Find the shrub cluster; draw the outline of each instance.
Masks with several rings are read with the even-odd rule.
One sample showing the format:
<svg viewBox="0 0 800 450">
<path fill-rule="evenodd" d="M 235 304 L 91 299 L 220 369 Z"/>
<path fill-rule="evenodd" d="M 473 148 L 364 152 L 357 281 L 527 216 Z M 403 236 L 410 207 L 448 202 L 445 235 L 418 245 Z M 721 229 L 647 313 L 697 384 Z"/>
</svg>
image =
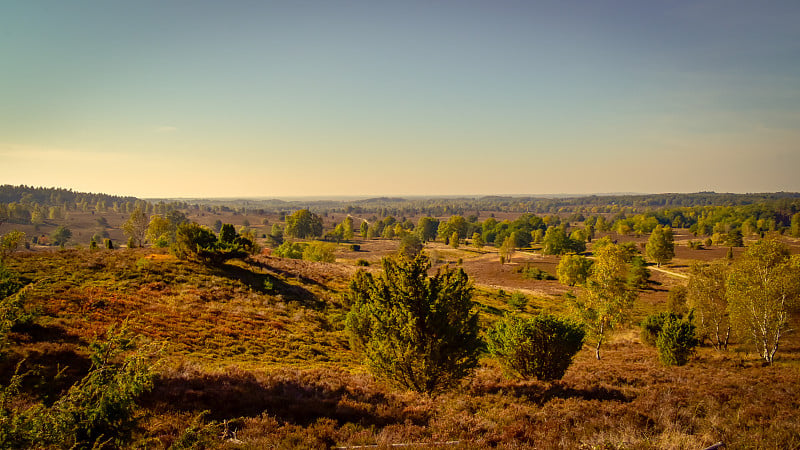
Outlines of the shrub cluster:
<svg viewBox="0 0 800 450">
<path fill-rule="evenodd" d="M 541 314 L 528 319 L 513 317 L 502 320 L 489 330 L 487 337 L 488 348 L 491 354 L 499 359 L 508 374 L 521 378 L 534 378 L 544 381 L 561 379 L 571 363 L 574 356 L 582 347 L 585 334 L 582 326 L 569 320 L 546 314 Z"/>
</svg>

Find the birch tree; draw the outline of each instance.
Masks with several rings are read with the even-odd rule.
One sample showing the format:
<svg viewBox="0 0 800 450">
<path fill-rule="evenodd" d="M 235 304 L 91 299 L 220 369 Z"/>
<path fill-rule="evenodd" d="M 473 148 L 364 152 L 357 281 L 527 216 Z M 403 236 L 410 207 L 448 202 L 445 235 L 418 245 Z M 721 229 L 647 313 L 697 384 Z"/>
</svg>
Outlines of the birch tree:
<svg viewBox="0 0 800 450">
<path fill-rule="evenodd" d="M 727 293 L 728 305 L 732 322 L 741 335 L 752 342 L 763 359 L 771 364 L 778 349 L 782 335 L 787 330 L 790 310 L 797 305 L 800 298 L 800 260 L 798 256 L 791 257 L 787 246 L 773 239 L 766 239 L 751 245 L 739 259 L 733 264 L 728 278 Z"/>
</svg>

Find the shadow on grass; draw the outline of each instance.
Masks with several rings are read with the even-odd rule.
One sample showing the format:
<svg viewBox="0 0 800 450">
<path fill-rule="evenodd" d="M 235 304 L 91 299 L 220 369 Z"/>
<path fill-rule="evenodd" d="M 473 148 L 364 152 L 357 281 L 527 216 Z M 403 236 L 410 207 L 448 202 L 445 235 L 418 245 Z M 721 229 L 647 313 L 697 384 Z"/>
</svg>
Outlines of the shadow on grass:
<svg viewBox="0 0 800 450">
<path fill-rule="evenodd" d="M 565 399 L 576 398 L 584 400 L 615 401 L 626 403 L 630 402 L 634 399 L 627 396 L 620 390 L 603 386 L 592 386 L 588 388 L 574 388 L 562 382 L 557 381 L 549 384 L 545 383 L 526 382 L 515 384 L 507 384 L 488 386 L 481 389 L 482 393 L 490 393 L 505 392 L 519 398 L 523 397 L 536 404 L 542 405 L 555 398 Z"/>
<path fill-rule="evenodd" d="M 247 373 L 233 374 L 196 374 L 190 377 L 164 377 L 156 380 L 155 389 L 143 399 L 145 406 L 159 410 L 198 412 L 208 410 L 210 419 L 227 420 L 243 417 L 256 417 L 267 414 L 290 423 L 305 426 L 312 424 L 323 418 L 331 419 L 343 424 L 348 422 L 379 426 L 400 421 L 424 422 L 428 417 L 408 417 L 401 409 L 395 410 L 388 406 L 389 401 L 384 394 L 376 391 L 366 392 L 348 388 L 346 384 L 320 380 L 316 382 L 299 378 L 272 378 L 260 380 Z"/>
<path fill-rule="evenodd" d="M 306 307 L 317 310 L 322 309 L 324 305 L 313 293 L 301 286 L 290 284 L 272 275 L 253 271 L 239 266 L 229 264 L 220 267 L 220 274 L 231 279 L 240 281 L 254 291 L 264 294 L 281 295 L 287 300 L 297 301 Z M 259 263 L 256 265 L 267 267 Z M 305 279 L 300 280 L 306 283 Z M 312 280 L 308 283 L 314 283 Z"/>
<path fill-rule="evenodd" d="M 18 348 L 0 362 L 0 378 L 2 385 L 7 385 L 12 376 L 16 373 L 23 375 L 21 390 L 48 405 L 55 401 L 71 386 L 80 380 L 88 373 L 91 366 L 91 360 L 87 356 L 77 351 L 76 345 L 64 343 L 43 342 L 41 343 Z"/>
</svg>

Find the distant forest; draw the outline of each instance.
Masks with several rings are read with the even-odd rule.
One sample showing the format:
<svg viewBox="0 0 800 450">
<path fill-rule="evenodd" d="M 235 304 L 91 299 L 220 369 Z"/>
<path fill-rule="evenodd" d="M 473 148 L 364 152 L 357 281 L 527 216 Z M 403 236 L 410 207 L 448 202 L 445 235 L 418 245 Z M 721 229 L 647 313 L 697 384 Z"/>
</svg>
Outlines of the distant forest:
<svg viewBox="0 0 800 450">
<path fill-rule="evenodd" d="M 444 218 L 461 215 L 471 224 L 498 213 L 550 216 L 555 220 L 575 223 L 589 221 L 599 230 L 613 230 L 621 234 L 650 232 L 657 224 L 679 228 L 687 228 L 699 235 L 739 233 L 747 234 L 774 231 L 785 232 L 800 227 L 800 193 L 779 192 L 738 194 L 709 192 L 632 195 L 599 195 L 557 198 L 494 196 L 474 198 L 451 198 L 437 197 L 414 199 L 380 197 L 360 200 L 285 201 L 276 199 L 263 200 L 245 199 L 142 199 L 95 193 L 75 192 L 69 189 L 3 185 L 0 189 L 0 222 L 35 224 L 62 219 L 71 211 L 84 211 L 130 213 L 139 206 L 148 214 L 166 214 L 173 211 L 266 215 L 277 214 L 282 218 L 296 210 L 306 209 L 326 217 L 330 214 L 349 214 L 366 217 L 372 222 L 380 218 L 433 217 Z"/>
</svg>

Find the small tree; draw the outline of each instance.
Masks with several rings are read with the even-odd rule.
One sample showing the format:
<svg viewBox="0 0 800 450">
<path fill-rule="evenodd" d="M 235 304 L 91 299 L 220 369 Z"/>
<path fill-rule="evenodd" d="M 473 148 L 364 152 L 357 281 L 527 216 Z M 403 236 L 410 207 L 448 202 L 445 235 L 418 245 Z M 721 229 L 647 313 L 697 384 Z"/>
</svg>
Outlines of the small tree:
<svg viewBox="0 0 800 450">
<path fill-rule="evenodd" d="M 509 236 L 504 240 L 502 244 L 499 248 L 499 253 L 501 264 L 507 263 L 511 263 L 512 258 L 516 250 L 515 244 L 513 238 Z"/>
<path fill-rule="evenodd" d="M 592 260 L 580 255 L 566 255 L 561 258 L 557 267 L 557 277 L 560 282 L 569 286 L 583 285 L 589 276 L 592 264 Z"/>
<path fill-rule="evenodd" d="M 662 228 L 662 226 L 658 224 L 653 230 L 649 238 L 646 248 L 647 256 L 658 264 L 656 266 L 667 263 L 675 256 L 673 234 L 671 227 Z"/>
<path fill-rule="evenodd" d="M 645 264 L 644 259 L 640 256 L 633 256 L 630 261 L 630 266 L 627 283 L 631 289 L 643 289 L 647 288 L 650 277 L 650 273 Z"/>
<path fill-rule="evenodd" d="M 483 247 L 485 243 L 483 238 L 481 234 L 477 232 L 474 232 L 472 236 L 472 245 L 477 248 L 479 248 Z"/>
<path fill-rule="evenodd" d="M 456 231 L 454 231 L 451 236 L 450 239 L 450 245 L 456 250 L 459 246 L 459 233 Z"/>
<path fill-rule="evenodd" d="M 59 226 L 51 233 L 50 238 L 53 245 L 56 245 L 61 247 L 65 246 L 72 236 L 72 233 L 70 229 L 64 226 Z"/>
<path fill-rule="evenodd" d="M 467 276 L 462 269 L 447 268 L 428 278 L 427 272 L 431 266 L 427 256 L 420 254 L 413 259 L 401 258 L 383 260 L 383 273 L 376 276 L 360 270 L 351 281 L 349 299 L 352 306 L 345 322 L 352 347 L 364 354 L 367 366 L 377 375 L 389 379 L 401 387 L 429 393 L 451 387 L 467 374 L 476 365 L 480 341 L 478 337 L 478 314 L 472 312 L 471 287 Z"/>
<path fill-rule="evenodd" d="M 7 257 L 19 248 L 19 246 L 25 242 L 26 234 L 17 230 L 13 230 L 0 236 L 0 264 Z M 69 234 L 71 237 L 71 232 Z"/>
<path fill-rule="evenodd" d="M 286 217 L 286 227 L 284 231 L 286 235 L 298 238 L 314 237 L 318 237 L 322 235 L 323 225 L 321 217 L 311 212 L 307 209 L 301 209 Z"/>
<path fill-rule="evenodd" d="M 679 365 L 684 365 L 693 354 L 698 342 L 695 336 L 695 330 L 691 316 L 686 320 L 682 320 L 674 316 L 668 316 L 664 322 L 658 335 L 656 341 L 660 361 L 666 366 Z"/>
<path fill-rule="evenodd" d="M 749 338 L 756 347 L 762 358 L 771 364 L 778 349 L 781 337 L 788 327 L 789 311 L 797 305 L 800 298 L 800 260 L 797 256 L 791 257 L 787 246 L 773 239 L 766 239 L 751 245 L 732 266 L 727 279 L 727 297 L 731 320 L 737 330 L 741 332 L 743 338 Z"/>
<path fill-rule="evenodd" d="M 423 217 L 419 219 L 416 229 L 416 231 L 420 238 L 423 242 L 434 241 L 436 239 L 439 226 L 439 222 L 437 219 L 430 217 Z"/>
<path fill-rule="evenodd" d="M 642 343 L 649 346 L 655 347 L 657 339 L 663 328 L 664 324 L 667 320 L 676 319 L 680 320 L 681 316 L 670 312 L 662 312 L 660 313 L 652 314 L 646 317 L 639 327 L 641 327 L 640 336 Z"/>
<path fill-rule="evenodd" d="M 507 374 L 522 378 L 535 378 L 543 381 L 560 380 L 571 363 L 574 356 L 582 347 L 585 332 L 579 324 L 550 315 L 543 314 L 527 319 L 513 317 L 502 320 L 489 330 L 487 337 L 487 344 L 489 352 L 500 360 Z"/>
<path fill-rule="evenodd" d="M 398 253 L 410 259 L 414 258 L 424 249 L 423 244 L 420 238 L 417 234 L 410 234 L 405 235 L 401 240 L 399 246 Z"/>
<path fill-rule="evenodd" d="M 582 295 L 575 300 L 574 308 L 586 327 L 588 337 L 596 342 L 595 350 L 597 359 L 600 359 L 600 348 L 608 334 L 621 324 L 626 322 L 636 296 L 636 291 L 630 289 L 627 284 L 628 268 L 626 261 L 628 252 L 624 247 L 613 244 L 607 244 L 595 250 L 596 260 L 592 267 L 592 273 L 588 279 Z"/>
<path fill-rule="evenodd" d="M 122 226 L 123 231 L 133 243 L 133 247 L 141 247 L 144 245 L 149 222 L 147 215 L 139 205 L 131 214 L 129 218 Z"/>
<path fill-rule="evenodd" d="M 233 243 L 238 235 L 235 228 L 232 224 L 225 223 L 220 227 L 218 240 L 222 243 Z"/>
<path fill-rule="evenodd" d="M 145 238 L 157 247 L 168 247 L 174 240 L 174 234 L 176 226 L 166 218 L 160 215 L 151 215 Z"/>
<path fill-rule="evenodd" d="M 729 318 L 727 296 L 726 298 L 728 265 L 721 262 L 715 262 L 707 265 L 695 263 L 690 267 L 690 276 L 686 294 L 687 306 L 692 309 L 699 320 L 699 330 L 701 338 L 708 338 L 716 350 L 727 350 L 732 328 Z"/>
</svg>

